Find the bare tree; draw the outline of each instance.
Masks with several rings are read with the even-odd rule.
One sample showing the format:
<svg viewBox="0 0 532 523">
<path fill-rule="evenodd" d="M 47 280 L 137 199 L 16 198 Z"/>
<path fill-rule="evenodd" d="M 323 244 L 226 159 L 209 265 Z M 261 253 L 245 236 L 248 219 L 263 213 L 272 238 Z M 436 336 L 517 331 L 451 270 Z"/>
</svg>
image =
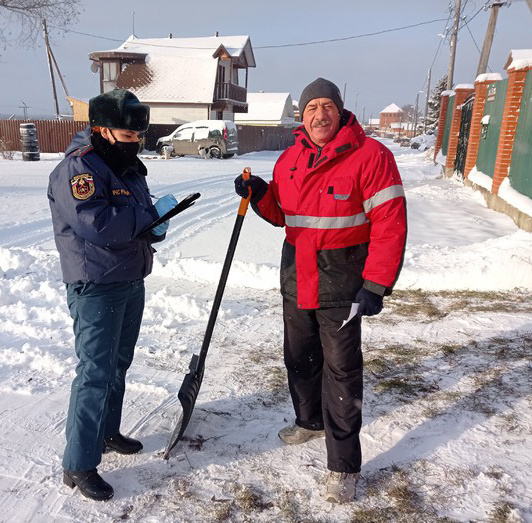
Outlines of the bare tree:
<svg viewBox="0 0 532 523">
<path fill-rule="evenodd" d="M 23 46 L 28 47 L 35 43 L 41 32 L 41 21 L 46 18 L 53 29 L 65 29 L 78 19 L 81 9 L 81 0 L 0 0 L 0 45 L 5 49 L 7 45 L 16 43 Z"/>
</svg>

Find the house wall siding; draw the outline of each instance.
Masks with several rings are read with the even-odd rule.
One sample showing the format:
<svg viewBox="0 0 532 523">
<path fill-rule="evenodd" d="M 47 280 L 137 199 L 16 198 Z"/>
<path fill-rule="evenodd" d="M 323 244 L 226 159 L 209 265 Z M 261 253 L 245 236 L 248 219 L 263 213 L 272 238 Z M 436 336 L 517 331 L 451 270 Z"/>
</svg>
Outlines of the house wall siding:
<svg viewBox="0 0 532 523">
<path fill-rule="evenodd" d="M 202 105 L 198 104 L 169 104 L 149 103 L 150 107 L 150 124 L 172 124 L 176 126 L 196 120 L 209 119 L 209 105 L 205 104 Z"/>
</svg>

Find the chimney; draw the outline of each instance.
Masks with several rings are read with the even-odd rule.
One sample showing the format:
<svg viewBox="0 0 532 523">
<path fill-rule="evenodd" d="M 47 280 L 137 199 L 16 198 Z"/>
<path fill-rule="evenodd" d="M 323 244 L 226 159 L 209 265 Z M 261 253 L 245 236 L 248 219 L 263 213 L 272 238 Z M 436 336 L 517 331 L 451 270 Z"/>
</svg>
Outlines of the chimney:
<svg viewBox="0 0 532 523">
<path fill-rule="evenodd" d="M 172 39 L 173 38 L 173 34 L 171 33 L 169 33 L 169 39 Z"/>
<path fill-rule="evenodd" d="M 214 35 L 216 37 L 220 36 L 219 35 L 218 31 L 216 31 Z"/>
</svg>

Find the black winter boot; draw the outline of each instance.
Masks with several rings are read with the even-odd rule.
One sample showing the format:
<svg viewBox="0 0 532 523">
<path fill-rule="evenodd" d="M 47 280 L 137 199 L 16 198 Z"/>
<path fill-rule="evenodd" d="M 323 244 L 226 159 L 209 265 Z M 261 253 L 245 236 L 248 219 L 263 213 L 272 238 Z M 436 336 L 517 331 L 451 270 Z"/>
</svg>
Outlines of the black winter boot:
<svg viewBox="0 0 532 523">
<path fill-rule="evenodd" d="M 119 433 L 114 436 L 105 438 L 104 440 L 103 451 L 104 453 L 110 450 L 113 450 L 119 453 L 124 454 L 135 454 L 141 451 L 143 447 L 141 442 L 132 438 L 130 438 Z"/>
<path fill-rule="evenodd" d="M 109 500 L 113 497 L 114 493 L 113 487 L 102 478 L 98 473 L 96 468 L 86 471 L 74 471 L 64 470 L 63 479 L 64 483 L 71 488 L 75 488 L 77 486 L 82 494 L 86 497 L 94 500 L 103 501 Z"/>
</svg>

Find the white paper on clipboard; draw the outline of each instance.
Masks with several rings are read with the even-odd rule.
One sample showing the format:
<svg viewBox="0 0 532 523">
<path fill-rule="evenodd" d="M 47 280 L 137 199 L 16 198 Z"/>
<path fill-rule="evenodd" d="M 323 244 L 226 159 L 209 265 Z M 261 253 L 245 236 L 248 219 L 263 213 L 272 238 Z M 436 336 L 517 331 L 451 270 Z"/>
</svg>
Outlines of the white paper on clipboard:
<svg viewBox="0 0 532 523">
<path fill-rule="evenodd" d="M 359 307 L 359 303 L 352 303 L 348 318 L 344 320 L 341 326 L 338 330 L 338 331 L 344 327 L 347 323 L 352 320 L 354 316 L 356 316 Z"/>
</svg>

